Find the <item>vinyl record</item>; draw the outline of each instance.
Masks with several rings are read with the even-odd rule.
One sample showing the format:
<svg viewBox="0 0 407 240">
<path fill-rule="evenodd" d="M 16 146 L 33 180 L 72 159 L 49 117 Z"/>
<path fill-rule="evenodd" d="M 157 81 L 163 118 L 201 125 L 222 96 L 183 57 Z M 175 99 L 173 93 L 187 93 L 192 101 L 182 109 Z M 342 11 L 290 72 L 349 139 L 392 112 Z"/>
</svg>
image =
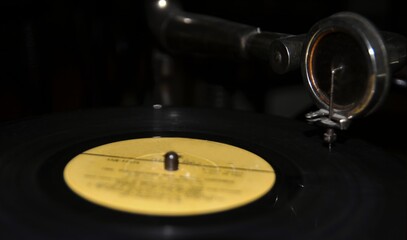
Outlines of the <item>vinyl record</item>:
<svg viewBox="0 0 407 240">
<path fill-rule="evenodd" d="M 211 238 L 248 239 L 406 239 L 406 184 L 405 163 L 381 150 L 362 141 L 342 136 L 330 152 L 321 141 L 321 130 L 314 126 L 288 119 L 245 112 L 207 109 L 152 108 L 105 109 L 53 115 L 3 125 L 1 129 L 0 146 L 0 239 L 206 239 Z M 79 186 L 69 181 L 70 176 L 75 180 L 97 167 L 110 171 L 110 165 L 97 165 L 102 161 L 126 159 L 138 163 L 136 158 L 115 156 L 103 156 L 104 149 L 111 149 L 133 141 L 144 145 L 143 139 L 149 143 L 159 139 L 172 142 L 176 139 L 187 143 L 182 149 L 179 169 L 194 169 L 201 171 L 200 179 L 205 179 L 205 169 L 211 168 L 209 158 L 221 157 L 213 162 L 213 170 L 222 168 L 224 152 L 238 153 L 236 159 L 227 159 L 234 165 L 259 161 L 251 172 L 262 172 L 268 176 L 264 181 L 260 175 L 240 174 L 232 177 L 237 181 L 243 176 L 247 176 L 241 196 L 250 196 L 245 201 L 239 196 L 235 202 L 206 210 L 205 204 L 198 203 L 198 211 L 181 214 L 154 212 L 155 206 L 151 207 L 152 211 L 143 212 L 143 206 L 134 210 L 129 203 L 117 206 L 113 196 L 99 198 L 94 194 L 87 191 L 87 183 L 79 181 Z M 195 141 L 198 153 L 207 156 L 208 160 L 185 161 L 187 153 L 195 151 L 187 145 Z M 147 189 L 151 184 L 147 177 L 135 183 Z M 140 161 L 154 161 L 143 151 L 144 156 Z M 249 170 L 244 166 L 227 173 Z M 92 164 L 83 165 L 93 153 Z M 253 195 L 245 194 L 253 189 L 261 189 Z M 166 190 L 171 189 L 171 183 L 160 188 Z M 154 160 L 157 166 L 163 166 L 161 160 Z M 246 154 L 249 158 L 237 159 Z M 140 196 L 137 188 L 133 194 Z M 151 145 L 152 153 L 156 145 Z M 185 210 L 181 207 L 176 213 Z"/>
</svg>

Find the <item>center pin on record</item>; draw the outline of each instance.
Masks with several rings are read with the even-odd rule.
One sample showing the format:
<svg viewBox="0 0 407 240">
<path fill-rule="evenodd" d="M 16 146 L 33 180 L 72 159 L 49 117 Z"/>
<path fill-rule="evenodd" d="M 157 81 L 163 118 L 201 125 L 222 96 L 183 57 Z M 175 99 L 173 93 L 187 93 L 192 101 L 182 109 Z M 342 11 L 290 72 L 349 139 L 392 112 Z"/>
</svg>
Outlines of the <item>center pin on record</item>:
<svg viewBox="0 0 407 240">
<path fill-rule="evenodd" d="M 177 171 L 179 167 L 179 155 L 174 151 L 168 151 L 164 156 L 164 169 L 168 171 Z"/>
</svg>

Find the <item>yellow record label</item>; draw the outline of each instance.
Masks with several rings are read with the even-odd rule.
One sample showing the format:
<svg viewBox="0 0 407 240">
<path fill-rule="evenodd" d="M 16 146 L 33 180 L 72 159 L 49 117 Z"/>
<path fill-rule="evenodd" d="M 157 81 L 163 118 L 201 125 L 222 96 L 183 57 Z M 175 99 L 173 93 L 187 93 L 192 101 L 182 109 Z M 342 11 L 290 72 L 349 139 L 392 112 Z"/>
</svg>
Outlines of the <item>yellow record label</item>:
<svg viewBox="0 0 407 240">
<path fill-rule="evenodd" d="M 261 197 L 271 189 L 275 182 L 275 173 L 270 164 L 257 155 L 243 149 L 223 143 L 198 139 L 157 137 L 158 138 L 144 138 L 114 142 L 87 150 L 74 158 L 67 164 L 64 170 L 64 177 L 65 181 L 72 191 L 91 202 L 116 210 L 132 213 L 162 216 L 186 216 L 213 213 L 240 207 Z M 169 150 L 177 153 L 179 157 L 178 170 L 172 171 L 164 169 L 164 156 Z"/>
</svg>

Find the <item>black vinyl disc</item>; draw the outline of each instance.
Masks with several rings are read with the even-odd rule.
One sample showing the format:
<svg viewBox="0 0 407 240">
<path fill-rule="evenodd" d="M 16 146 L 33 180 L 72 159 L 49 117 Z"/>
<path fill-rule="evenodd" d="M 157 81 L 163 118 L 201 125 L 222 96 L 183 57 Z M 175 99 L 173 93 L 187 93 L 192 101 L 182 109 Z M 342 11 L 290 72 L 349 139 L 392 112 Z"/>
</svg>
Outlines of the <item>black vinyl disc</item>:
<svg viewBox="0 0 407 240">
<path fill-rule="evenodd" d="M 402 161 L 389 155 L 385 152 L 360 140 L 344 137 L 337 142 L 331 151 L 322 143 L 320 130 L 314 126 L 288 119 L 245 112 L 207 109 L 164 108 L 142 108 L 108 109 L 59 114 L 6 124 L 1 127 L 0 148 L 0 239 L 208 239 L 212 238 L 245 239 L 384 239 L 400 240 L 406 239 L 406 167 Z M 255 201 L 234 209 L 210 214 L 183 217 L 151 216 L 118 211 L 94 204 L 77 195 L 68 187 L 63 178 L 63 169 L 72 158 L 86 150 L 107 143 L 129 139 L 146 138 L 155 136 L 182 137 L 211 140 L 233 145 L 252 152 L 269 162 L 276 174 L 276 184 L 267 194 Z"/>
</svg>

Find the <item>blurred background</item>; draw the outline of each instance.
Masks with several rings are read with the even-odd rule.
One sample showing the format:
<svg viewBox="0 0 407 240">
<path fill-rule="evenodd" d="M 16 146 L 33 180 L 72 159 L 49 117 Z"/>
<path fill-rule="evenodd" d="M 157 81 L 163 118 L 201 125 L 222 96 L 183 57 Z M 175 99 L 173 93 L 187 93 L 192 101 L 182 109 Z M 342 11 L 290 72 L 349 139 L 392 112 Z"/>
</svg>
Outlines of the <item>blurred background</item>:
<svg viewBox="0 0 407 240">
<path fill-rule="evenodd" d="M 173 55 L 160 47 L 148 28 L 144 1 L 107 0 L 96 3 L 89 1 L 30 1 L 18 0 L 1 2 L 0 11 L 0 122 L 7 122 L 29 117 L 60 112 L 109 107 L 128 107 L 150 105 L 157 103 L 179 106 L 223 108 L 277 115 L 304 121 L 304 114 L 314 107 L 306 90 L 299 70 L 283 75 L 273 74 L 268 66 L 246 61 Z M 352 11 L 362 14 L 382 30 L 394 32 L 407 36 L 407 15 L 397 0 L 349 0 L 345 1 L 301 0 L 282 1 L 278 0 L 207 0 L 203 1 L 180 1 L 186 11 L 208 15 L 258 27 L 264 31 L 297 34 L 304 34 L 319 20 L 340 11 Z M 390 95 L 378 113 L 354 122 L 349 131 L 356 136 L 381 146 L 406 159 L 406 152 L 407 88 L 392 87 Z"/>
</svg>

